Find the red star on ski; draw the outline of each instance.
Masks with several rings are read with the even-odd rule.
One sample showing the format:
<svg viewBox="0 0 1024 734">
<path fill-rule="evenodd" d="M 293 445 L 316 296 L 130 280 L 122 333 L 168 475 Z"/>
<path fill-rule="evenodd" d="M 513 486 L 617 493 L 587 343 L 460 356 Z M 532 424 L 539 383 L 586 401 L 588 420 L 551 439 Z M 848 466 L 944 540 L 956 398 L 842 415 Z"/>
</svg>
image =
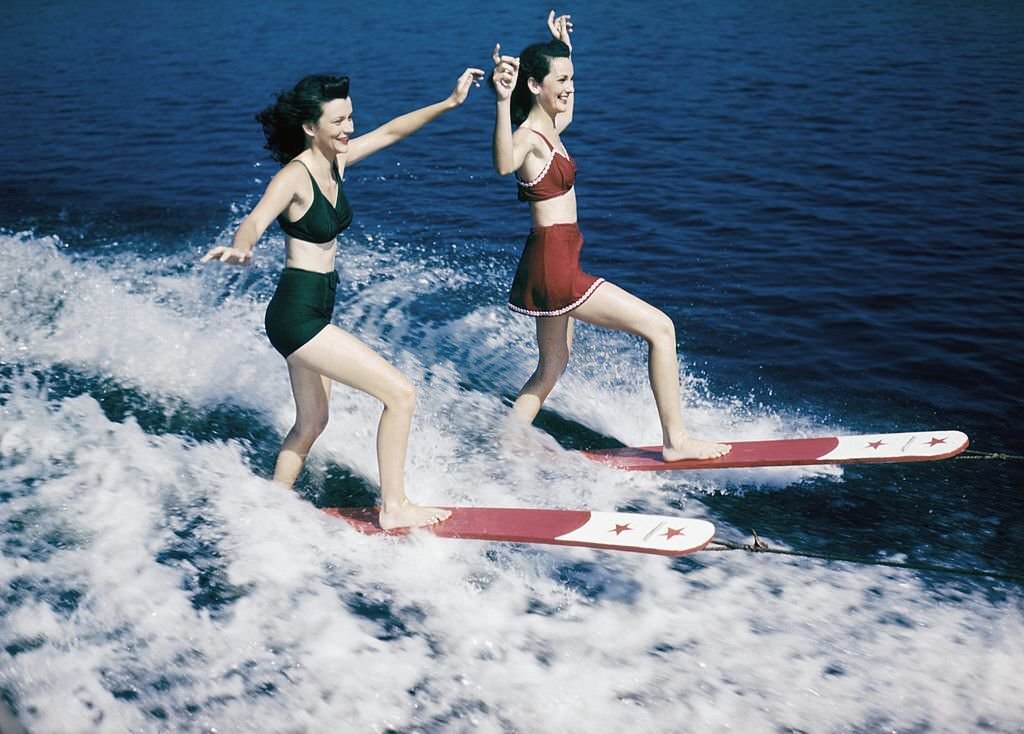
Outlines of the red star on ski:
<svg viewBox="0 0 1024 734">
<path fill-rule="evenodd" d="M 627 522 L 626 524 L 616 524 L 614 529 L 610 531 L 615 533 L 618 536 L 623 532 L 627 530 L 632 530 Z"/>
<path fill-rule="evenodd" d="M 673 528 L 667 528 L 666 533 L 665 531 L 664 536 L 667 540 L 677 535 L 683 535 L 685 531 L 681 528 L 677 529 Z"/>
<path fill-rule="evenodd" d="M 873 442 L 868 442 L 867 447 L 877 449 L 886 442 L 880 439 Z"/>
<path fill-rule="evenodd" d="M 929 442 L 928 446 L 934 446 L 938 444 L 943 444 L 946 442 L 946 438 L 941 438 L 933 437 Z"/>
</svg>

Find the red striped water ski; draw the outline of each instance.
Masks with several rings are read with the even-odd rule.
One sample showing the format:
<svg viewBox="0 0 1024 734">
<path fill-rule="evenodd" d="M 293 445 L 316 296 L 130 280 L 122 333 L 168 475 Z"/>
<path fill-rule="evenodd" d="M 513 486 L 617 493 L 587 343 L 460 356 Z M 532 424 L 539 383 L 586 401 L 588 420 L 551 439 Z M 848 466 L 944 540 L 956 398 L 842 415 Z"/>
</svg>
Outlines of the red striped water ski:
<svg viewBox="0 0 1024 734">
<path fill-rule="evenodd" d="M 963 433 L 953 430 L 761 440 L 757 441 L 721 441 L 733 446 L 726 455 L 714 459 L 665 462 L 661 456 L 661 446 L 631 447 L 580 452 L 589 459 L 620 469 L 635 471 L 654 471 L 834 464 L 878 463 L 933 461 L 953 457 L 967 448 L 970 439 Z"/>
</svg>

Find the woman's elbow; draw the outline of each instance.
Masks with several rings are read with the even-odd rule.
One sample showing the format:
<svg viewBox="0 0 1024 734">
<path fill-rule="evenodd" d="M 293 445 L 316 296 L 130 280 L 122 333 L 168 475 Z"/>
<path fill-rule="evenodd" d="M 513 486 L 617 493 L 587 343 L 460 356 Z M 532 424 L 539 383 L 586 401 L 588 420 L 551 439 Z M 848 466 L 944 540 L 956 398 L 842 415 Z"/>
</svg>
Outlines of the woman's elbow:
<svg viewBox="0 0 1024 734">
<path fill-rule="evenodd" d="M 494 159 L 494 167 L 497 173 L 501 176 L 505 176 L 515 171 L 516 167 L 510 162 Z"/>
</svg>

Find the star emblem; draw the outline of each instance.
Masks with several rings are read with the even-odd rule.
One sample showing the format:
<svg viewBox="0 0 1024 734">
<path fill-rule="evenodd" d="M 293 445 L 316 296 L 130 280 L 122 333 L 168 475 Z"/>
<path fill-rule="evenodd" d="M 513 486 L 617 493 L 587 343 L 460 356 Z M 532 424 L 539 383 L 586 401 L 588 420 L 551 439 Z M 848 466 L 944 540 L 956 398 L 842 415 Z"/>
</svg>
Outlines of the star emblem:
<svg viewBox="0 0 1024 734">
<path fill-rule="evenodd" d="M 872 442 L 868 442 L 867 447 L 874 448 L 872 449 L 877 449 L 886 443 L 880 439 Z"/>
<path fill-rule="evenodd" d="M 934 446 L 939 444 L 943 444 L 947 441 L 945 438 L 941 438 L 933 437 L 928 444 L 930 446 Z"/>
<path fill-rule="evenodd" d="M 681 528 L 667 528 L 664 534 L 666 540 L 670 539 L 675 536 L 684 534 L 684 530 Z"/>
<path fill-rule="evenodd" d="M 613 530 L 609 531 L 614 533 L 618 536 L 623 532 L 631 529 L 628 523 L 623 524 L 616 524 Z"/>
</svg>

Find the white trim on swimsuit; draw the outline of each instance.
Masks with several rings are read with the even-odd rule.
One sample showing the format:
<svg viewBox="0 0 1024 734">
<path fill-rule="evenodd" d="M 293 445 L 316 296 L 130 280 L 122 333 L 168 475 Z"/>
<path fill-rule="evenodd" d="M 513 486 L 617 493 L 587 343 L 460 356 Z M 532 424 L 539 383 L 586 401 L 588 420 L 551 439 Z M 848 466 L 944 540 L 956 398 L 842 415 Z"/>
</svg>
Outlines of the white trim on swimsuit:
<svg viewBox="0 0 1024 734">
<path fill-rule="evenodd" d="M 538 317 L 541 316 L 560 316 L 574 309 L 587 300 L 598 286 L 607 281 L 602 277 L 598 277 L 596 281 L 592 284 L 582 296 L 570 305 L 554 311 L 533 311 L 516 305 L 510 302 L 506 305 L 515 312 L 526 315 Z"/>
<path fill-rule="evenodd" d="M 555 155 L 562 155 L 562 157 L 571 162 L 570 158 L 553 148 L 551 150 L 551 155 L 548 159 L 540 174 L 531 181 L 527 182 L 522 181 L 516 173 L 517 184 L 525 188 L 532 188 L 542 181 L 546 175 L 554 159 Z"/>
</svg>

